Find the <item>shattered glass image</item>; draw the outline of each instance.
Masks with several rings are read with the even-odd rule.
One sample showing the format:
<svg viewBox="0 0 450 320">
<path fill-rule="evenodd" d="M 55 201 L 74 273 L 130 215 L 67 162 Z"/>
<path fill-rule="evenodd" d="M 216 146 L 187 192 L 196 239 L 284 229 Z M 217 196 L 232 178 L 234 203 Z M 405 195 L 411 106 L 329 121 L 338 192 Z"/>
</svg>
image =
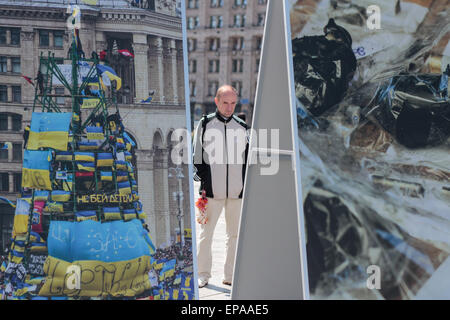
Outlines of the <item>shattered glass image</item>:
<svg viewBox="0 0 450 320">
<path fill-rule="evenodd" d="M 449 1 L 417 0 L 401 1 L 381 0 L 361 1 L 341 0 L 312 1 L 293 1 L 290 13 L 294 72 L 297 99 L 300 156 L 310 292 L 312 299 L 413 299 L 419 296 L 426 296 L 427 284 L 450 256 L 450 100 L 448 95 L 450 52 Z M 381 29 L 370 30 L 365 23 L 370 17 L 365 8 L 375 4 L 380 7 Z M 367 267 L 378 266 L 381 273 L 379 289 L 369 290 Z M 357 66 L 352 66 L 353 58 L 345 46 L 351 47 Z"/>
</svg>

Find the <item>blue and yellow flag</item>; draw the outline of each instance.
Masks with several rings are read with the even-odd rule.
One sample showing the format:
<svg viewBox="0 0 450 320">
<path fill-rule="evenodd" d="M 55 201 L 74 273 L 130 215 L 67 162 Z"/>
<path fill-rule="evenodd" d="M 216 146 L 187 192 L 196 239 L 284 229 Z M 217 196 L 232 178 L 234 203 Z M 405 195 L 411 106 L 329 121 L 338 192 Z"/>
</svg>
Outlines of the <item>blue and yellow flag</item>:
<svg viewBox="0 0 450 320">
<path fill-rule="evenodd" d="M 72 113 L 41 113 L 33 112 L 31 121 L 29 138 L 28 142 L 27 149 L 32 150 L 37 150 L 40 148 L 50 148 L 63 151 L 67 151 L 69 127 L 71 122 Z"/>
<path fill-rule="evenodd" d="M 112 167 L 114 163 L 113 157 L 111 153 L 98 153 L 97 156 L 97 166 L 100 167 Z"/>
<path fill-rule="evenodd" d="M 160 275 L 159 280 L 162 281 L 167 278 L 174 276 L 175 271 L 176 259 L 172 259 L 165 263 L 161 271 Z"/>
<path fill-rule="evenodd" d="M 52 151 L 37 151 L 25 150 L 24 155 L 22 175 L 22 188 L 32 188 L 44 190 L 52 190 L 52 187 L 50 177 L 50 164 L 52 157 Z"/>
<path fill-rule="evenodd" d="M 144 238 L 145 230 L 139 220 L 134 219 L 128 222 L 120 221 L 105 222 L 87 221 L 80 222 L 56 221 L 51 221 L 48 237 L 48 249 L 49 255 L 44 266 L 44 271 L 47 276 L 46 280 L 39 293 L 40 296 L 82 296 L 93 297 L 116 296 L 133 297 L 151 289 L 148 273 L 151 269 L 150 256 L 150 250 Z M 76 280 L 78 271 L 79 286 L 68 287 L 67 274 L 68 267 L 75 271 L 74 280 Z"/>
<path fill-rule="evenodd" d="M 120 89 L 122 85 L 122 80 L 112 68 L 105 65 L 100 65 L 100 63 L 97 67 L 98 74 L 101 76 L 102 84 L 107 85 L 105 86 L 110 86 L 110 82 L 114 80 L 117 82 L 117 86 L 116 90 Z"/>
<path fill-rule="evenodd" d="M 121 220 L 121 216 L 120 209 L 119 207 L 104 207 L 103 210 L 105 220 L 109 220 L 107 221 L 114 220 Z"/>
</svg>

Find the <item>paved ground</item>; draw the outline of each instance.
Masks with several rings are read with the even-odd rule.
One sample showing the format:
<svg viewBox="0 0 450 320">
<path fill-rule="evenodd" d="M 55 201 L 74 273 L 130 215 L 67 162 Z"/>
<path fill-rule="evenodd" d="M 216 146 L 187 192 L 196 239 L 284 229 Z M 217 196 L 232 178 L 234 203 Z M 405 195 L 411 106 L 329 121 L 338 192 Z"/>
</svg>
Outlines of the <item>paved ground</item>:
<svg viewBox="0 0 450 320">
<path fill-rule="evenodd" d="M 224 213 L 222 213 L 218 221 L 215 231 L 212 249 L 213 258 L 212 271 L 212 277 L 209 281 L 209 284 L 205 287 L 199 289 L 199 296 L 200 300 L 229 300 L 231 293 L 231 287 L 222 284 L 223 276 L 223 269 L 225 258 L 225 244 L 226 234 Z M 195 200 L 198 198 L 197 193 L 199 187 L 198 183 L 194 182 Z M 197 244 L 198 242 L 199 229 L 197 223 L 196 227 L 197 239 Z"/>
</svg>

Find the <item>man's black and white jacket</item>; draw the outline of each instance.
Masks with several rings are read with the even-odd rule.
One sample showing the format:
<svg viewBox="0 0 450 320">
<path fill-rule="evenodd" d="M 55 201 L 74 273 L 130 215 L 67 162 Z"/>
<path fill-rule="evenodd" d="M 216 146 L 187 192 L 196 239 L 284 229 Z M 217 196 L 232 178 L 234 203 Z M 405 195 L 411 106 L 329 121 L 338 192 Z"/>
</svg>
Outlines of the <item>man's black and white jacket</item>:
<svg viewBox="0 0 450 320">
<path fill-rule="evenodd" d="M 193 159 L 195 174 L 194 179 L 201 182 L 199 193 L 205 190 L 207 197 L 217 199 L 235 199 L 242 198 L 248 152 L 248 127 L 244 121 L 234 115 L 227 119 L 223 118 L 217 111 L 207 116 L 203 116 L 198 125 L 195 131 L 193 146 Z"/>
</svg>

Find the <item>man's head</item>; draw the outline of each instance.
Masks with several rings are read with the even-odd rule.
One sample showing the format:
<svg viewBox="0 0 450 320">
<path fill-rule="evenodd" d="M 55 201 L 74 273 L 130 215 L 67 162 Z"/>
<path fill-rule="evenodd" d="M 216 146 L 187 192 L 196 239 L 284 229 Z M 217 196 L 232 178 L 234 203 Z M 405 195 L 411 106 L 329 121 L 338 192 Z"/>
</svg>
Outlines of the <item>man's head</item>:
<svg viewBox="0 0 450 320">
<path fill-rule="evenodd" d="M 237 91 L 231 85 L 225 85 L 220 87 L 217 91 L 215 99 L 215 103 L 220 114 L 225 117 L 231 117 L 233 114 L 238 101 Z"/>
</svg>

